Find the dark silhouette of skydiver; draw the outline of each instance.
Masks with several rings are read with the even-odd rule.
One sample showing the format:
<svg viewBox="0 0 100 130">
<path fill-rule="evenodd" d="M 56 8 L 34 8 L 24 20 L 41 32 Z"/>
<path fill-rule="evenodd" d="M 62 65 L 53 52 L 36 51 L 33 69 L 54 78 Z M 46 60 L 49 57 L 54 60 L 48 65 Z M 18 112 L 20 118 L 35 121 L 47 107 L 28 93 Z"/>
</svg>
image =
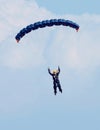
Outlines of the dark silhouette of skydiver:
<svg viewBox="0 0 100 130">
<path fill-rule="evenodd" d="M 57 92 L 57 86 L 59 90 L 62 94 L 62 90 L 59 79 L 60 68 L 58 66 L 58 70 L 53 70 L 53 72 L 50 71 L 50 68 L 48 68 L 48 71 L 50 75 L 51 75 L 53 79 L 53 83 L 54 93 L 56 96 Z"/>
</svg>

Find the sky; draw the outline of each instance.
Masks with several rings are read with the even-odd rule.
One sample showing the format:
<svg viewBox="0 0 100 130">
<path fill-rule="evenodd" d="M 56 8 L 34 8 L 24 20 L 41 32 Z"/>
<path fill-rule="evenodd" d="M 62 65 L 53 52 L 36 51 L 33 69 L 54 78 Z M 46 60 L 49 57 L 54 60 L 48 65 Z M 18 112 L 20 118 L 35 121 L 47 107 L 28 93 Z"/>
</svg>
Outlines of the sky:
<svg viewBox="0 0 100 130">
<path fill-rule="evenodd" d="M 73 1 L 63 0 L 58 2 L 57 0 L 53 1 L 41 0 L 10 0 L 8 1 L 4 0 L 0 0 L 0 68 L 0 130 L 34 130 L 32 129 L 40 130 L 56 130 L 54 129 L 61 130 L 99 130 L 100 128 L 100 78 L 100 33 L 100 12 L 99 8 L 100 2 L 99 0 L 92 2 L 92 4 L 90 0 L 84 0 L 83 2 L 80 0 Z M 15 39 L 16 34 L 23 28 L 35 22 L 54 18 L 60 18 L 67 19 L 79 24 L 80 28 L 78 32 L 74 29 L 69 27 L 59 26 L 48 28 L 48 27 L 34 31 L 27 34 L 17 43 Z M 63 91 L 63 94 L 58 91 L 55 97 L 53 90 L 53 83 L 52 78 L 47 72 L 48 66 L 51 70 L 59 68 L 57 67 L 60 66 L 61 72 L 59 77 Z"/>
</svg>

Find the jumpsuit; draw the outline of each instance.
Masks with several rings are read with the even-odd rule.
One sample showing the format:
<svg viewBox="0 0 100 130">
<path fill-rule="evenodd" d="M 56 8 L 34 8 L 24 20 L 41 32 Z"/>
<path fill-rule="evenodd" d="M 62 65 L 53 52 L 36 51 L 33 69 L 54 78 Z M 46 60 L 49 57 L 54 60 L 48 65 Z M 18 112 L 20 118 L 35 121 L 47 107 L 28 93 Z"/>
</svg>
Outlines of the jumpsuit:
<svg viewBox="0 0 100 130">
<path fill-rule="evenodd" d="M 62 91 L 59 79 L 60 68 L 57 69 L 59 70 L 55 73 L 51 73 L 49 68 L 48 71 L 50 75 L 51 75 L 53 79 L 53 83 L 54 93 L 56 96 L 57 92 L 57 86 L 59 90 L 62 94 Z"/>
</svg>

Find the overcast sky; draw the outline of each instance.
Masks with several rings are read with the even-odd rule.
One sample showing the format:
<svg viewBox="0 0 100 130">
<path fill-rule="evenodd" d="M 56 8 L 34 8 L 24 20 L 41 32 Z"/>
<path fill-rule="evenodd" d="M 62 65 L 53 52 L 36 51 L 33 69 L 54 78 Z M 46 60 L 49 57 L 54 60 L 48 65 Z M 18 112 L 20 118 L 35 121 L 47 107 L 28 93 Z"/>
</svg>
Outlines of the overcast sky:
<svg viewBox="0 0 100 130">
<path fill-rule="evenodd" d="M 39 130 L 55 130 L 55 129 L 59 130 L 63 129 L 64 130 L 90 130 L 100 130 L 100 78 L 100 34 L 100 12 L 99 8 L 100 2 L 97 0 L 93 3 L 89 0 L 83 2 L 80 0 L 76 0 L 76 2 L 64 0 L 58 2 L 57 0 L 53 1 L 41 0 L 14 0 L 5 1 L 7 0 L 1 0 L 0 3 L 0 67 L 0 130 L 30 130 L 34 129 Z M 55 26 L 48 28 L 48 27 L 40 29 L 33 31 L 25 35 L 18 44 L 15 39 L 16 34 L 23 28 L 35 22 L 48 19 L 52 19 L 55 18 L 61 18 L 70 20 L 76 22 L 81 27 L 77 33 L 76 30 L 69 27 L 61 26 Z M 61 69 L 60 77 L 60 81 L 62 86 L 63 92 L 62 94 L 58 92 L 56 96 L 54 95 L 53 91 L 53 87 L 52 76 L 51 78 L 47 70 L 49 66 L 52 70 L 57 68 L 59 65 Z"/>
</svg>

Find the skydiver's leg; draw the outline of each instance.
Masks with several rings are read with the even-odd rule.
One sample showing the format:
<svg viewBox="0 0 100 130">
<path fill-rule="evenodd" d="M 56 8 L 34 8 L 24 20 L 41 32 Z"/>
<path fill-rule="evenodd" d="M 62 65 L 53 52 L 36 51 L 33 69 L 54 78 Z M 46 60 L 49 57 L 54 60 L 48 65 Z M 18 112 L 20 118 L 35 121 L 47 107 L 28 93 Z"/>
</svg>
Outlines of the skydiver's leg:
<svg viewBox="0 0 100 130">
<path fill-rule="evenodd" d="M 61 82 L 57 82 L 58 87 L 60 92 L 62 93 L 62 89 L 60 83 Z"/>
<path fill-rule="evenodd" d="M 55 96 L 57 92 L 57 87 L 55 81 L 54 83 L 54 87 L 53 85 L 54 91 Z"/>
</svg>

